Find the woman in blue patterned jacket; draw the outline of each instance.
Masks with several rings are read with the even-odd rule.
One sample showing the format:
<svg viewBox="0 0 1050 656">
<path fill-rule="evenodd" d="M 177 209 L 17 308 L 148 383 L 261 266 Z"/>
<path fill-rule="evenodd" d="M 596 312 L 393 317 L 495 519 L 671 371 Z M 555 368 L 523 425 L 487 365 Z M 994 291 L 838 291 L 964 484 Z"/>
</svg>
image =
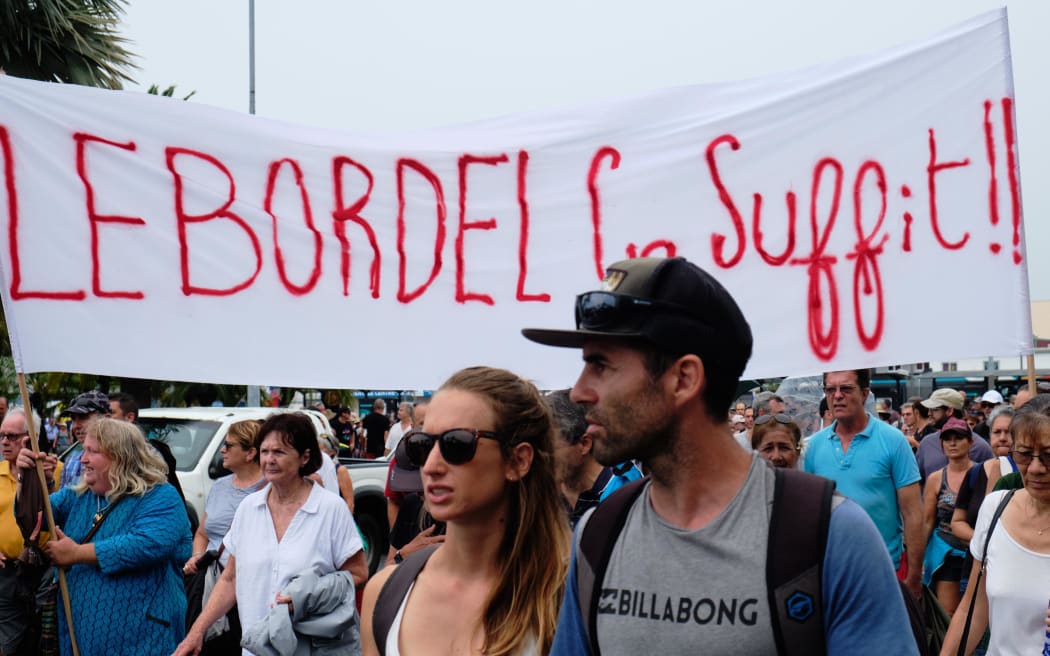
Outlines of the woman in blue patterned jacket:
<svg viewBox="0 0 1050 656">
<path fill-rule="evenodd" d="M 166 464 L 148 445 L 140 430 L 133 424 L 101 417 L 90 424 L 83 446 L 81 481 L 50 496 L 59 529 L 45 549 L 56 565 L 66 566 L 75 635 L 80 654 L 134 655 L 171 653 L 183 636 L 186 607 L 181 566 L 191 554 L 190 527 L 182 501 L 173 487 L 166 482 Z M 73 654 L 64 611 L 59 603 L 61 654 Z M 86 539 L 96 525 L 94 535 Z"/>
</svg>

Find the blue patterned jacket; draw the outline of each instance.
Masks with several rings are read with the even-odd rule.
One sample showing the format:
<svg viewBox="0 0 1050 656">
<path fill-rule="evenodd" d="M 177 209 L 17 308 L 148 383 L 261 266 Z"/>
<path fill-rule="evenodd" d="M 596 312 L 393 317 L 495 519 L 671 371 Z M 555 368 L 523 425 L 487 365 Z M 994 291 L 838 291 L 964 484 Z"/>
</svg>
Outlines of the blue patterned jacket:
<svg viewBox="0 0 1050 656">
<path fill-rule="evenodd" d="M 192 546 L 189 524 L 183 503 L 173 486 L 163 483 L 141 496 L 127 496 L 118 501 L 93 538 L 98 565 L 74 565 L 67 572 L 74 627 L 80 654 L 135 655 L 171 654 L 185 635 L 186 602 L 181 567 L 191 554 Z M 99 507 L 105 508 L 106 500 L 89 491 L 78 495 L 69 487 L 51 495 L 56 522 L 67 536 L 80 544 L 90 530 Z M 59 603 L 59 637 L 63 656 L 72 654 L 64 610 Z"/>
</svg>

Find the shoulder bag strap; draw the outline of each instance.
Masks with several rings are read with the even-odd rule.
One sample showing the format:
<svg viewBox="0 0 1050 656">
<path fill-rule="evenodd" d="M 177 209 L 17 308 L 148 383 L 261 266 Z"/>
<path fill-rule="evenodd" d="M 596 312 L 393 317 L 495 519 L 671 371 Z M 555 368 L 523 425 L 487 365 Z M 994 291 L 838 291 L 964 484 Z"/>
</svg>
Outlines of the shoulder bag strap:
<svg viewBox="0 0 1050 656">
<path fill-rule="evenodd" d="M 626 484 L 605 499 L 589 516 L 580 535 L 577 562 L 577 591 L 592 656 L 600 655 L 596 626 L 602 584 L 611 554 L 633 504 L 641 493 L 648 478 L 643 478 Z"/>
<path fill-rule="evenodd" d="M 987 565 L 988 557 L 988 550 L 993 532 L 1003 512 L 1017 489 L 1013 489 L 1006 494 L 997 508 L 990 523 L 984 543 L 983 557 L 976 581 L 973 585 L 973 592 L 968 609 L 963 631 L 957 651 L 958 656 L 965 656 L 965 649 L 975 607 L 976 598 L 981 580 Z"/>
<path fill-rule="evenodd" d="M 385 656 L 385 649 L 389 631 L 409 589 L 428 560 L 439 545 L 431 545 L 410 554 L 395 569 L 380 590 L 373 613 L 372 626 L 374 639 L 380 656 Z"/>
</svg>

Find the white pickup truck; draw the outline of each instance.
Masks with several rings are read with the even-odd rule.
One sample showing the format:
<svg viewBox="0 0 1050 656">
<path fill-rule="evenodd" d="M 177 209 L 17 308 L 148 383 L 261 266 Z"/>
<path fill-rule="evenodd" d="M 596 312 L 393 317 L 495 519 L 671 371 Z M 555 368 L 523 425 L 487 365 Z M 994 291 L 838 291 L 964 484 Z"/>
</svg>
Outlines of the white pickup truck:
<svg viewBox="0 0 1050 656">
<path fill-rule="evenodd" d="M 141 411 L 137 422 L 149 438 L 162 440 L 169 446 L 176 461 L 176 472 L 188 504 L 198 517 L 204 513 L 205 501 L 214 480 L 230 473 L 222 467 L 220 449 L 230 425 L 241 420 L 264 419 L 274 412 L 288 412 L 285 408 L 245 407 L 196 407 L 192 408 L 150 408 Z M 367 543 L 370 571 L 374 572 L 385 559 L 388 547 L 389 532 L 384 491 L 389 462 L 385 459 L 373 460 L 342 459 L 350 474 L 354 485 L 355 508 L 354 517 Z M 318 433 L 331 430 L 325 417 L 315 410 L 304 410 L 314 423 Z"/>
</svg>

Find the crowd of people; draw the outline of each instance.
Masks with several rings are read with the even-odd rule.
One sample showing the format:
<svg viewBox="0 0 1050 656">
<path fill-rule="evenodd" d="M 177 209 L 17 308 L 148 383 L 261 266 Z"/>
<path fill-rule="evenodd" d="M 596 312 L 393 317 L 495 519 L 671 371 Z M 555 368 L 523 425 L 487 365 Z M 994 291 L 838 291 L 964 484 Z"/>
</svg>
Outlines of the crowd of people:
<svg viewBox="0 0 1050 656">
<path fill-rule="evenodd" d="M 330 435 L 318 435 L 308 416 L 290 411 L 232 425 L 220 452 L 229 475 L 214 482 L 198 525 L 192 527 L 165 444 L 149 441 L 135 424 L 134 401 L 86 391 L 69 404 L 69 445 L 61 457 L 31 448 L 27 435 L 40 420 L 14 407 L 0 426 L 0 654 L 386 654 L 486 654 L 490 656 L 665 653 L 760 654 L 877 654 L 1036 653 L 1043 643 L 1050 579 L 1050 396 L 1021 393 L 1010 402 L 995 390 L 974 399 L 947 387 L 894 407 L 872 402 L 868 369 L 827 371 L 817 418 L 803 417 L 773 390 L 738 398 L 737 385 L 752 352 L 751 328 L 732 296 L 708 273 L 682 258 L 638 258 L 612 264 L 600 289 L 577 296 L 574 329 L 527 328 L 521 332 L 532 342 L 582 351 L 582 371 L 572 388 L 544 393 L 511 371 L 476 365 L 452 374 L 430 398 L 399 404 L 392 421 L 380 399 L 362 420 L 346 406 L 333 412 Z M 384 567 L 371 574 L 353 513 L 353 484 L 337 457 L 344 448 L 357 456 L 389 457 L 387 491 L 390 545 Z M 915 611 L 925 594 L 945 611 L 951 623 L 931 640 Z M 55 602 L 58 569 L 68 584 L 70 607 Z M 55 525 L 38 512 L 47 486 Z"/>
<path fill-rule="evenodd" d="M 821 430 L 805 437 L 792 416 L 772 411 L 782 399 L 767 391 L 757 395 L 752 406 L 742 401 L 729 409 L 730 423 L 746 409 L 751 410 L 737 435 L 775 467 L 796 468 L 835 480 L 839 491 L 862 505 L 878 527 L 900 578 L 918 599 L 922 584 L 929 587 L 952 622 L 943 653 L 955 653 L 963 636 L 967 613 L 975 617 L 965 635 L 967 653 L 988 647 L 989 606 L 986 587 L 969 587 L 986 559 L 981 545 L 1001 497 L 998 490 L 1023 489 L 1030 516 L 1007 515 L 1000 536 L 1008 545 L 1022 544 L 1027 528 L 1019 525 L 1038 516 L 1045 468 L 1031 469 L 1032 451 L 1042 452 L 1039 431 L 1050 427 L 1047 410 L 1050 395 L 1033 396 L 1024 388 L 1008 399 L 995 389 L 970 399 L 962 392 L 948 388 L 935 389 L 927 398 L 911 397 L 896 410 L 885 400 L 876 404 L 874 413 L 864 408 L 871 400 L 869 371 L 831 372 L 824 375 L 825 402 L 821 406 Z M 1025 622 L 1014 620 L 1009 632 L 993 633 L 989 653 L 1007 653 L 1025 643 L 1038 649 L 1043 627 L 1041 591 L 1029 600 Z M 1011 583 L 999 591 L 1005 608 L 1019 603 L 1012 580 L 1000 578 L 1006 569 L 1001 565 L 989 583 Z M 1050 550 L 1039 544 L 1034 562 L 1049 564 Z M 1030 433 L 1022 445 L 1015 444 L 1015 437 L 1024 430 Z"/>
</svg>

